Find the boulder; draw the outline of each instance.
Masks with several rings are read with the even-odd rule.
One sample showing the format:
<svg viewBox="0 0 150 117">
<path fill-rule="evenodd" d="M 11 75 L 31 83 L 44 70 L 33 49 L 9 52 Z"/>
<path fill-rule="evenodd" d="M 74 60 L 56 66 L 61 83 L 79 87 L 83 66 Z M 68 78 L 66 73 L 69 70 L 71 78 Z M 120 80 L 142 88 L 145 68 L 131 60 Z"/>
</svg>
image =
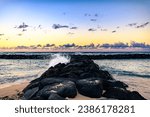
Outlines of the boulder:
<svg viewBox="0 0 150 117">
<path fill-rule="evenodd" d="M 23 98 L 27 100 L 32 99 L 33 96 L 38 92 L 39 88 L 40 87 L 34 87 L 36 88 L 29 89 L 24 93 Z"/>
<path fill-rule="evenodd" d="M 77 94 L 77 92 L 76 87 L 74 82 L 70 81 L 65 81 L 61 83 L 56 83 L 45 86 L 38 92 L 36 96 L 39 97 L 43 97 L 44 99 L 48 99 L 48 98 L 51 94 L 52 93 L 56 93 L 61 96 L 65 98 L 65 97 L 74 98 Z"/>
<path fill-rule="evenodd" d="M 142 96 L 136 91 L 133 91 L 128 95 L 130 96 L 130 100 L 147 100 Z"/>
<path fill-rule="evenodd" d="M 103 89 L 106 90 L 107 90 L 114 87 L 126 89 L 128 86 L 128 85 L 120 81 L 114 80 L 103 80 Z"/>
<path fill-rule="evenodd" d="M 24 88 L 22 92 L 24 92 L 24 94 L 27 90 L 37 87 L 39 87 L 39 82 L 32 82 L 34 83 L 30 83 L 27 87 Z"/>
<path fill-rule="evenodd" d="M 90 78 L 88 79 L 86 79 L 78 80 L 76 83 L 77 88 L 79 93 L 85 96 L 87 96 L 93 98 L 97 98 L 101 97 L 103 91 L 102 82 L 100 79 Z"/>
<path fill-rule="evenodd" d="M 130 99 L 129 95 L 130 91 L 120 88 L 114 87 L 115 88 L 111 88 L 104 93 L 103 96 L 104 97 L 117 99 L 122 100 L 129 100 Z"/>
<path fill-rule="evenodd" d="M 103 95 L 104 97 L 117 99 L 122 100 L 144 100 L 146 99 L 142 96 L 136 91 L 131 92 L 131 91 L 120 88 L 114 87 L 116 88 L 112 88 L 106 91 Z"/>
<path fill-rule="evenodd" d="M 48 98 L 48 100 L 67 100 L 63 97 L 62 97 L 59 95 L 55 93 L 52 93 Z"/>
<path fill-rule="evenodd" d="M 61 83 L 65 80 L 64 79 L 55 77 L 50 77 L 52 78 L 45 78 L 41 79 L 40 84 L 39 82 L 40 87 L 42 87 L 56 83 Z"/>
</svg>

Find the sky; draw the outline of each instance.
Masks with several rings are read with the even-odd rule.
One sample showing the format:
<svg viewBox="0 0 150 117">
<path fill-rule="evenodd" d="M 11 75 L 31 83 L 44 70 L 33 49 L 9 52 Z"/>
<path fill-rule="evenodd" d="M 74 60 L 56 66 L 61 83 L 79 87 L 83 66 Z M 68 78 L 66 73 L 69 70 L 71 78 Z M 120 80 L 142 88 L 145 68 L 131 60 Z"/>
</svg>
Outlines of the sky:
<svg viewBox="0 0 150 117">
<path fill-rule="evenodd" d="M 75 43 L 73 44 L 84 46 L 92 43 L 96 45 L 97 44 L 103 44 L 105 43 L 112 44 L 120 42 L 127 43 L 135 42 L 142 43 L 150 44 L 150 0 L 0 0 L 0 48 L 10 48 L 20 46 L 44 45 L 47 44 L 55 44 L 56 46 Z"/>
</svg>

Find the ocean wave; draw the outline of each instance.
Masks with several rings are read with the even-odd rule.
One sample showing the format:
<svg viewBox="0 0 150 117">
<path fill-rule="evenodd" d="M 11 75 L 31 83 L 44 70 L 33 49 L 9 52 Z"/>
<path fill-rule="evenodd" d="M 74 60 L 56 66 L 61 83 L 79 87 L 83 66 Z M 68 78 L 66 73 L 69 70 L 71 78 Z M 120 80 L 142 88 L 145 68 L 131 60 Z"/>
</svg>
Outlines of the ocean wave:
<svg viewBox="0 0 150 117">
<path fill-rule="evenodd" d="M 123 75 L 133 77 L 137 77 L 146 78 L 150 78 L 150 74 L 149 76 L 148 73 L 139 73 L 131 71 L 127 71 L 119 69 L 116 69 L 112 67 L 108 67 L 102 66 L 100 68 L 104 70 L 106 70 L 110 72 L 112 74 L 119 75 Z"/>
</svg>

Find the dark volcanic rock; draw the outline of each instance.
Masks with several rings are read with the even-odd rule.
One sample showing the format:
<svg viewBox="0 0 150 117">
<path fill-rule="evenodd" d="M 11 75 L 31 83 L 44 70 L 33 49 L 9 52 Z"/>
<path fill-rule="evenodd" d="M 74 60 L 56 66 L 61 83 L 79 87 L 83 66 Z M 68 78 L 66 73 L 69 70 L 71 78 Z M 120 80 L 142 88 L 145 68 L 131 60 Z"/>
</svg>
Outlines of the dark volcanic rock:
<svg viewBox="0 0 150 117">
<path fill-rule="evenodd" d="M 48 100 L 64 100 L 66 99 L 62 97 L 55 93 L 52 93 L 48 98 Z"/>
<path fill-rule="evenodd" d="M 74 98 L 77 94 L 77 92 L 76 87 L 74 82 L 70 81 L 63 81 L 65 82 L 51 84 L 43 87 L 37 94 L 36 96 L 39 97 L 43 97 L 44 99 L 48 99 L 48 98 L 52 93 L 56 93 L 61 96 L 65 98 L 65 97 Z"/>
<path fill-rule="evenodd" d="M 140 100 L 141 99 L 146 99 L 137 92 L 135 91 L 132 92 L 125 89 L 129 86 L 124 83 L 120 81 L 116 81 L 111 75 L 108 71 L 101 70 L 98 65 L 93 62 L 92 60 L 87 57 L 77 57 L 79 58 L 74 57 L 76 58 L 71 58 L 70 62 L 66 64 L 62 64 L 60 63 L 56 65 L 53 67 L 51 67 L 47 70 L 38 78 L 30 82 L 30 83 L 23 91 L 23 99 L 42 100 L 57 100 L 69 98 L 74 98 L 77 94 L 77 89 L 80 94 L 93 98 L 100 98 L 101 96 L 112 99 L 122 99 L 120 100 L 136 99 Z"/>
<path fill-rule="evenodd" d="M 32 99 L 33 96 L 38 92 L 39 88 L 38 87 L 34 87 L 36 88 L 29 89 L 25 92 L 23 98 L 29 100 L 27 99 Z"/>
<path fill-rule="evenodd" d="M 131 100 L 147 100 L 136 91 L 134 91 L 129 94 Z"/>
<path fill-rule="evenodd" d="M 114 87 L 126 89 L 128 86 L 128 85 L 120 81 L 112 80 L 103 80 L 103 89 L 106 90 L 107 90 Z"/>
<path fill-rule="evenodd" d="M 97 98 L 101 97 L 103 91 L 102 82 L 100 79 L 90 78 L 89 79 L 85 79 L 79 80 L 76 82 L 77 90 L 78 88 L 79 93 L 85 96 L 87 96 L 93 98 Z"/>
<path fill-rule="evenodd" d="M 60 78 L 55 78 L 51 77 L 53 78 L 47 78 L 41 79 L 40 84 L 39 82 L 40 86 L 41 87 L 42 87 L 56 83 L 62 83 L 64 80 Z"/>
<path fill-rule="evenodd" d="M 112 98 L 122 100 L 143 100 L 146 99 L 139 94 L 140 93 L 133 91 L 135 92 L 131 92 L 131 91 L 119 88 L 112 88 L 108 90 L 103 94 L 103 97 Z"/>
<path fill-rule="evenodd" d="M 39 86 L 39 82 L 32 82 L 34 83 L 30 83 L 24 90 L 23 88 L 23 92 L 26 92 L 28 90 Z"/>
<path fill-rule="evenodd" d="M 61 84 L 65 85 L 56 92 L 61 96 L 64 97 L 74 98 L 77 94 L 77 91 L 75 83 L 70 81 L 66 81 Z"/>
</svg>

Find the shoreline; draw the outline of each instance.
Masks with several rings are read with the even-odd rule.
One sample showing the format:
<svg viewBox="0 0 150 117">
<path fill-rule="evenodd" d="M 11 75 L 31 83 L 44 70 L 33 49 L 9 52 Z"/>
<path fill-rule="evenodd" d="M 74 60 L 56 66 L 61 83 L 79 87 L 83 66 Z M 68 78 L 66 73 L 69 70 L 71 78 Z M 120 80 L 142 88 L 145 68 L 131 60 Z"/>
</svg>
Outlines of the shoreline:
<svg viewBox="0 0 150 117">
<path fill-rule="evenodd" d="M 122 81 L 128 85 L 130 86 L 126 89 L 129 89 L 131 91 L 137 91 L 143 96 L 147 99 L 150 100 L 150 79 L 138 78 L 121 78 L 117 77 L 117 78 L 115 77 L 116 80 Z M 6 97 L 12 99 L 18 100 L 18 96 L 17 98 L 18 93 L 21 93 L 22 91 L 29 83 L 28 81 L 23 81 L 25 82 L 15 83 L 11 83 L 11 85 L 7 85 L 6 83 L 7 86 L 2 88 L 1 86 L 0 91 L 0 99 L 5 99 Z M 74 98 L 69 100 L 94 100 L 97 98 L 90 98 L 82 95 L 78 93 L 78 95 Z"/>
</svg>

